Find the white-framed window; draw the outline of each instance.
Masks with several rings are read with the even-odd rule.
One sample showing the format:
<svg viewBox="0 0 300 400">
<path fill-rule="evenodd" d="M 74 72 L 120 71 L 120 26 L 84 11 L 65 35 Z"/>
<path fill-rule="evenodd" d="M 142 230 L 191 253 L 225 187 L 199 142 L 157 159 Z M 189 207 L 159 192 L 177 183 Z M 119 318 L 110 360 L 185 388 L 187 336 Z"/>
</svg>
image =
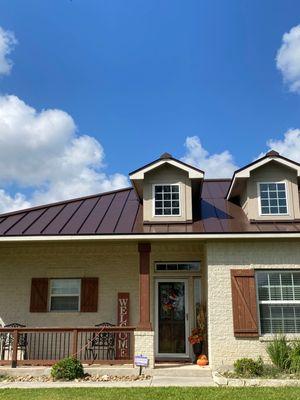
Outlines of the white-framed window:
<svg viewBox="0 0 300 400">
<path fill-rule="evenodd" d="M 296 271 L 260 271 L 256 273 L 256 278 L 258 294 L 257 294 L 259 306 L 260 324 L 262 334 L 271 334 L 300 333 L 300 270 Z"/>
<path fill-rule="evenodd" d="M 260 215 L 287 215 L 288 213 L 287 197 L 286 182 L 262 182 L 258 184 L 259 191 L 260 207 Z"/>
<path fill-rule="evenodd" d="M 155 268 L 156 272 L 169 271 L 185 271 L 196 272 L 200 272 L 200 262 L 156 262 L 155 264 Z"/>
<path fill-rule="evenodd" d="M 50 279 L 50 298 L 49 311 L 80 311 L 80 301 L 81 283 L 81 279 Z"/>
<path fill-rule="evenodd" d="M 154 184 L 153 186 L 154 210 L 154 216 L 180 216 L 180 188 L 179 184 Z"/>
</svg>

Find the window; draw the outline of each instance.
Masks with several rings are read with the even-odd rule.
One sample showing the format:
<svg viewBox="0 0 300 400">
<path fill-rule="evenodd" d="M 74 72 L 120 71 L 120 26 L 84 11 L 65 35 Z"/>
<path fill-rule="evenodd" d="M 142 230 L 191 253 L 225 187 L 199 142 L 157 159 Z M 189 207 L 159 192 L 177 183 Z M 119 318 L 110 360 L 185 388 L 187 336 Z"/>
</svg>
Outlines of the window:
<svg viewBox="0 0 300 400">
<path fill-rule="evenodd" d="M 258 297 L 261 328 L 261 334 L 292 333 L 300 333 L 300 271 L 291 272 L 289 271 L 271 271 L 267 272 L 258 272 L 257 277 Z"/>
<path fill-rule="evenodd" d="M 180 214 L 179 186 L 178 184 L 173 184 L 171 185 L 154 185 L 154 198 L 155 206 L 154 208 L 155 212 L 155 216 L 179 216 Z"/>
<path fill-rule="evenodd" d="M 286 183 L 260 183 L 259 185 L 260 199 L 260 203 L 261 215 L 270 215 L 287 214 L 287 204 L 286 187 Z"/>
<path fill-rule="evenodd" d="M 50 290 L 50 311 L 79 311 L 80 305 L 80 297 L 81 279 L 51 279 Z"/>
<path fill-rule="evenodd" d="M 164 262 L 162 263 L 156 263 L 155 267 L 156 271 L 184 271 L 199 272 L 200 270 L 200 262 L 184 262 L 180 263 L 172 262 Z"/>
</svg>

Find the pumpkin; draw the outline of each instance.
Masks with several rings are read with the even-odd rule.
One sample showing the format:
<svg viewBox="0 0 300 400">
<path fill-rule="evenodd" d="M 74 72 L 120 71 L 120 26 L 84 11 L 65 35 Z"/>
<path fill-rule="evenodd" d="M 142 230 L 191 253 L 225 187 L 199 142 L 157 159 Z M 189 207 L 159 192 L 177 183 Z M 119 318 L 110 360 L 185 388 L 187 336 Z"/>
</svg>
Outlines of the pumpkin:
<svg viewBox="0 0 300 400">
<path fill-rule="evenodd" d="M 202 366 L 204 366 L 208 364 L 208 360 L 206 355 L 203 354 L 199 356 L 197 360 L 197 365 Z"/>
</svg>

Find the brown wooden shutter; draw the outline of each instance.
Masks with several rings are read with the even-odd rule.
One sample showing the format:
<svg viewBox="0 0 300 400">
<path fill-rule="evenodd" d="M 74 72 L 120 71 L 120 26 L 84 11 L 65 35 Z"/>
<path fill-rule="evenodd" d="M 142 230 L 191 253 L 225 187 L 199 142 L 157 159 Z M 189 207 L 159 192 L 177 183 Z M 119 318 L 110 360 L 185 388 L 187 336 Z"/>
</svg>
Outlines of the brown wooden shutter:
<svg viewBox="0 0 300 400">
<path fill-rule="evenodd" d="M 97 312 L 98 306 L 98 278 L 82 278 L 81 283 L 81 312 Z"/>
<path fill-rule="evenodd" d="M 48 278 L 32 278 L 31 287 L 30 309 L 30 312 L 47 312 L 48 298 Z"/>
<path fill-rule="evenodd" d="M 231 270 L 232 296 L 233 314 L 234 335 L 237 337 L 257 337 L 259 334 L 258 330 L 257 307 L 256 291 L 254 270 L 250 269 L 237 269 L 235 270 Z"/>
</svg>

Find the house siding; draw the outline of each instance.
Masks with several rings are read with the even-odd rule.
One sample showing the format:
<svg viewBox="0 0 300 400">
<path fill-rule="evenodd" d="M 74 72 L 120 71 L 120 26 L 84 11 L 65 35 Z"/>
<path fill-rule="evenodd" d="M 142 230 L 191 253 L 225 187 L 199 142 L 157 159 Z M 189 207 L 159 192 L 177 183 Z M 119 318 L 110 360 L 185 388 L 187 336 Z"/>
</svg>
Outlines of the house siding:
<svg viewBox="0 0 300 400">
<path fill-rule="evenodd" d="M 266 347 L 266 343 L 262 337 L 258 338 L 235 338 L 233 330 L 233 318 L 230 269 L 245 269 L 249 268 L 260 269 L 300 269 L 300 241 L 268 241 L 260 240 L 258 241 L 241 241 L 211 242 L 207 243 L 207 268 L 208 290 L 208 332 L 209 358 L 210 364 L 213 368 L 217 368 L 223 365 L 227 366 L 233 364 L 236 359 L 243 357 L 250 357 L 254 358 L 260 356 L 267 360 Z"/>
<path fill-rule="evenodd" d="M 117 298 L 118 292 L 130 292 L 130 324 L 135 326 L 138 322 L 139 314 L 139 262 L 136 244 L 82 243 L 77 245 L 62 243 L 49 243 L 47 244 L 29 244 L 23 245 L 13 244 L 0 246 L 0 322 L 5 324 L 16 322 L 31 326 L 63 326 L 67 327 L 80 326 L 91 326 L 103 322 L 117 323 Z M 61 313 L 57 312 L 37 313 L 30 313 L 30 299 L 31 281 L 32 277 L 43 278 L 61 278 L 72 277 L 76 278 L 91 277 L 99 277 L 98 312 L 71 312 Z"/>
</svg>

